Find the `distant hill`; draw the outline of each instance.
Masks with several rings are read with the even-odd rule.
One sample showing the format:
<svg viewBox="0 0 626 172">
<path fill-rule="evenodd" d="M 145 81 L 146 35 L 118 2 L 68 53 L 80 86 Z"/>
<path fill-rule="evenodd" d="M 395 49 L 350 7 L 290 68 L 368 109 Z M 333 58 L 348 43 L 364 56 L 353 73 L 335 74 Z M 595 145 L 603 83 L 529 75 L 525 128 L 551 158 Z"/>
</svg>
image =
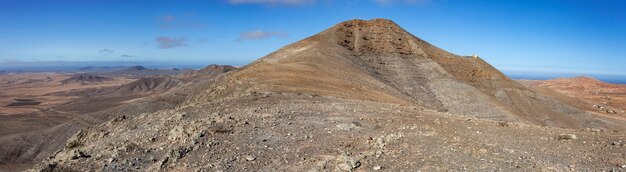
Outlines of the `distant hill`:
<svg viewBox="0 0 626 172">
<path fill-rule="evenodd" d="M 63 80 L 60 82 L 64 84 L 75 83 L 80 83 L 84 84 L 100 82 L 112 81 L 113 79 L 111 78 L 94 75 L 82 73 L 81 74 L 77 74 L 69 78 Z"/>
<path fill-rule="evenodd" d="M 584 76 L 569 78 L 559 78 L 547 80 L 516 80 L 519 82 L 529 87 L 534 88 L 547 94 L 553 94 L 558 93 L 585 101 L 574 104 L 578 106 L 579 109 L 585 109 L 590 111 L 601 112 L 615 117 L 622 116 L 622 118 L 626 118 L 626 114 L 624 112 L 626 109 L 626 84 L 613 84 L 604 82 L 592 77 Z M 566 100 L 560 100 L 563 102 L 570 102 Z"/>
<path fill-rule="evenodd" d="M 126 94 L 141 93 L 159 92 L 166 91 L 170 89 L 180 85 L 181 81 L 173 77 L 163 76 L 165 77 L 148 77 L 139 79 L 128 84 L 123 85 L 117 88 L 114 92 Z"/>
<path fill-rule="evenodd" d="M 122 70 L 119 70 L 111 72 L 104 73 L 102 74 L 119 75 L 124 75 L 128 76 L 142 78 L 140 77 L 155 76 L 176 76 L 183 73 L 184 72 L 180 70 L 175 68 L 161 69 L 157 69 L 145 68 L 147 67 L 136 65 L 138 66 L 132 66 Z"/>
<path fill-rule="evenodd" d="M 144 70 L 148 69 L 142 66 L 136 65 L 138 66 L 132 66 L 124 70 L 125 71 L 138 71 Z"/>
<path fill-rule="evenodd" d="M 615 84 L 607 83 L 592 77 L 586 76 L 578 76 L 580 77 L 566 78 L 559 78 L 547 80 L 517 80 L 526 85 L 530 86 L 553 87 L 568 87 L 568 89 L 578 89 L 578 91 L 582 91 L 586 90 L 589 91 L 593 89 L 607 87 L 613 88 L 618 87 L 622 87 L 626 86 L 625 84 Z"/>
<path fill-rule="evenodd" d="M 181 78 L 185 80 L 191 80 L 202 77 L 209 77 L 221 74 L 232 71 L 237 69 L 238 68 L 228 65 L 219 65 L 213 64 L 198 70 L 188 70 L 184 71 L 184 73 L 180 75 L 180 79 Z"/>
<path fill-rule="evenodd" d="M 102 90 L 97 93 L 98 96 L 122 96 L 137 95 L 159 93 L 164 92 L 176 87 L 182 85 L 182 82 L 178 79 L 174 77 L 166 76 L 150 76 L 148 77 L 141 78 L 129 83 L 119 86 Z"/>
<path fill-rule="evenodd" d="M 87 66 L 85 67 L 79 68 L 78 71 L 85 72 L 97 72 L 112 71 L 125 69 L 127 67 L 121 66 Z"/>
</svg>

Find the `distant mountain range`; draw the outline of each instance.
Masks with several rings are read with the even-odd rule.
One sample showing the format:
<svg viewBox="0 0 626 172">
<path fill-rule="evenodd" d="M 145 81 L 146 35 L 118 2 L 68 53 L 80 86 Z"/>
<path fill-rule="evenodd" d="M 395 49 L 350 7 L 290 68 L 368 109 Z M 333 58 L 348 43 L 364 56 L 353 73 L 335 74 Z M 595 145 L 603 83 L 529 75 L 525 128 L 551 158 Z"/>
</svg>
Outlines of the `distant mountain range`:
<svg viewBox="0 0 626 172">
<path fill-rule="evenodd" d="M 166 68 L 173 69 L 171 68 L 184 69 L 197 69 L 207 66 L 200 64 L 189 64 L 150 62 L 135 62 L 113 61 L 54 61 L 52 62 L 31 62 L 9 63 L 0 63 L 0 71 L 9 72 L 82 72 L 97 72 L 118 70 L 139 65 L 149 68 L 158 69 Z"/>
</svg>

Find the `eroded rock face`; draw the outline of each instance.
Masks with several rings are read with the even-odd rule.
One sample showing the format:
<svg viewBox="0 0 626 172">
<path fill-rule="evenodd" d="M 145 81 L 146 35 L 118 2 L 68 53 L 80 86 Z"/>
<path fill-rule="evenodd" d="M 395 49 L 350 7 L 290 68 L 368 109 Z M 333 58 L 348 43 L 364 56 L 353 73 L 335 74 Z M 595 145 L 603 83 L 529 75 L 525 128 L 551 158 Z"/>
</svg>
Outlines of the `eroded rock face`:
<svg viewBox="0 0 626 172">
<path fill-rule="evenodd" d="M 336 26 L 336 37 L 337 44 L 341 45 L 352 51 L 361 54 L 370 54 L 379 55 L 387 53 L 394 53 L 406 55 L 412 55 L 416 54 L 425 55 L 422 49 L 420 49 L 414 41 L 412 36 L 392 21 L 383 19 L 376 19 L 368 21 L 360 20 L 353 20 L 341 23 Z"/>
</svg>

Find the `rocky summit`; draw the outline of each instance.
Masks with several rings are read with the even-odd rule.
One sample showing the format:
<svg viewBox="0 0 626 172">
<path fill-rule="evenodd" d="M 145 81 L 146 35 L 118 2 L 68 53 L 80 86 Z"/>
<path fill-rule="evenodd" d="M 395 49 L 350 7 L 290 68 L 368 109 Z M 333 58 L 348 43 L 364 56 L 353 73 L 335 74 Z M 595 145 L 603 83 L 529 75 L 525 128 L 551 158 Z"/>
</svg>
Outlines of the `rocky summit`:
<svg viewBox="0 0 626 172">
<path fill-rule="evenodd" d="M 579 171 L 626 170 L 626 148 L 624 144 L 626 121 L 589 113 L 521 85 L 507 77 L 479 57 L 461 56 L 444 51 L 409 33 L 390 20 L 375 19 L 371 20 L 352 20 L 340 23 L 318 34 L 284 47 L 241 68 L 233 69 L 177 87 L 151 102 L 174 102 L 172 108 L 159 108 L 144 111 L 146 106 L 128 106 L 126 110 L 117 111 L 111 120 L 80 131 L 71 138 L 64 147 L 36 166 L 32 171 L 370 171 L 374 170 L 397 171 L 559 171 L 572 170 Z"/>
</svg>

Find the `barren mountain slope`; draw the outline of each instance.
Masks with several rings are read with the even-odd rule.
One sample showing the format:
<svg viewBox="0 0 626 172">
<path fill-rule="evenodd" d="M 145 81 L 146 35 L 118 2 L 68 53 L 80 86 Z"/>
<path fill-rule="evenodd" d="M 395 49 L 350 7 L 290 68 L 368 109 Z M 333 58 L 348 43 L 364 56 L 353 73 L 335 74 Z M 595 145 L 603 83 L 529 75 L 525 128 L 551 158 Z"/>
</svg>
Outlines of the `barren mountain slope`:
<svg viewBox="0 0 626 172">
<path fill-rule="evenodd" d="M 214 82 L 196 82 L 194 88 L 181 91 L 194 97 L 174 108 L 120 118 L 83 130 L 73 137 L 64 148 L 37 166 L 35 170 L 48 171 L 239 171 L 343 171 L 379 169 L 394 171 L 439 171 L 446 170 L 465 171 L 524 170 L 528 171 L 599 170 L 621 169 L 626 163 L 626 149 L 622 140 L 626 134 L 598 129 L 570 129 L 588 127 L 619 129 L 624 126 L 623 121 L 610 121 L 601 119 L 534 92 L 512 81 L 482 60 L 456 56 L 435 47 L 411 35 L 389 20 L 376 19 L 368 21 L 354 20 L 341 23 L 321 33 L 283 48 L 242 68 L 220 77 Z M 539 126 L 571 127 L 566 129 Z"/>
<path fill-rule="evenodd" d="M 532 91 L 510 79 L 481 59 L 457 56 L 440 49 L 410 34 L 389 20 L 377 19 L 369 21 L 354 20 L 341 23 L 319 34 L 285 47 L 258 60 L 236 72 L 220 86 L 227 89 L 216 91 L 215 99 L 225 95 L 235 95 L 247 92 L 277 92 L 310 93 L 351 99 L 375 101 L 385 103 L 416 104 L 439 111 L 447 111 L 458 114 L 483 118 L 530 123 L 549 126 L 578 128 L 595 127 L 614 129 L 625 129 L 626 121 L 613 122 L 599 119 L 595 116 L 563 104 L 555 100 Z"/>
</svg>

